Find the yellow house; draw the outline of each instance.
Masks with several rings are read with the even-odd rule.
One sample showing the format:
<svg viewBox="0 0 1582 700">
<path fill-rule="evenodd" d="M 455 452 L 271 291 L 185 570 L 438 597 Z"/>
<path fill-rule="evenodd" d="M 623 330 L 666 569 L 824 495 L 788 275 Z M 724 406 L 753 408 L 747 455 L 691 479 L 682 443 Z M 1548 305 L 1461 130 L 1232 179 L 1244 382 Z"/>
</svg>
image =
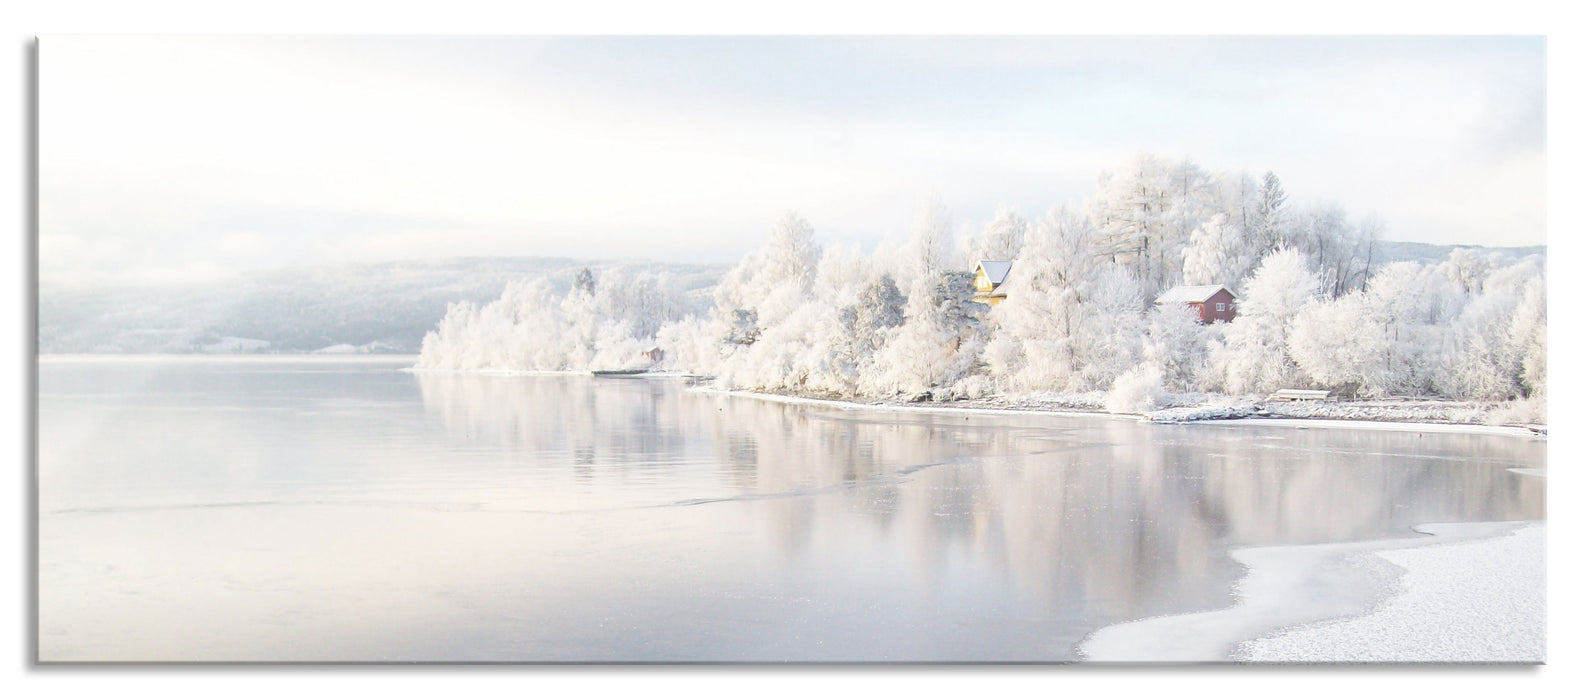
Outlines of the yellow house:
<svg viewBox="0 0 1582 700">
<path fill-rule="evenodd" d="M 981 260 L 976 263 L 974 274 L 974 284 L 976 292 L 974 296 L 974 301 L 994 305 L 1004 300 L 1006 294 L 1001 288 L 1005 281 L 1012 265 L 1012 261 Z"/>
</svg>

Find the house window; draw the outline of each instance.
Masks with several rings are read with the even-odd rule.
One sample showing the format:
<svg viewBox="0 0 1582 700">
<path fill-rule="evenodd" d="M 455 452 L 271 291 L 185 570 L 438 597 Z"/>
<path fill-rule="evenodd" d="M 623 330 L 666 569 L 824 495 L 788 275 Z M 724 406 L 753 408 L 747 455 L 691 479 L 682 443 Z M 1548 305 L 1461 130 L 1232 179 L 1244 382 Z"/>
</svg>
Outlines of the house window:
<svg viewBox="0 0 1582 700">
<path fill-rule="evenodd" d="M 1224 313 L 1226 309 L 1226 304 L 1222 302 L 1218 302 L 1220 303 L 1216 303 L 1216 312 Z"/>
</svg>

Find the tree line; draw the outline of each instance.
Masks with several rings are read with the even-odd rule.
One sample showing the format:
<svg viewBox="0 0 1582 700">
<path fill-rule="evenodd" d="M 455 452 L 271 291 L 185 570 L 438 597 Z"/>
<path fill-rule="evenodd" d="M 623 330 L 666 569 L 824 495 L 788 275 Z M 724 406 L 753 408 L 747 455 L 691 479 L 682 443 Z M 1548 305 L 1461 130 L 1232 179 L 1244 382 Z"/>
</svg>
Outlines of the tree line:
<svg viewBox="0 0 1582 700">
<path fill-rule="evenodd" d="M 1081 207 L 1056 206 L 1033 221 L 1005 207 L 978 230 L 958 232 L 942 202 L 932 198 L 919 207 L 908 239 L 865 254 L 838 243 L 819 245 L 810 222 L 790 212 L 777 221 L 764 244 L 727 273 L 705 305 L 686 298 L 661 275 L 587 274 L 559 300 L 543 284 L 514 284 L 500 300 L 484 306 L 456 305 L 424 342 L 420 366 L 430 368 L 548 370 L 626 366 L 642 361 L 642 350 L 655 345 L 665 351 L 662 368 L 711 375 L 724 387 L 852 397 L 945 399 L 1003 394 L 1104 392 L 1112 411 L 1145 411 L 1170 392 L 1249 395 L 1292 387 L 1330 388 L 1361 397 L 1423 396 L 1482 401 L 1543 401 L 1545 395 L 1546 301 L 1542 258 L 1511 259 L 1465 247 L 1437 266 L 1402 261 L 1380 266 L 1373 255 L 1383 225 L 1356 219 L 1335 204 L 1294 205 L 1274 173 L 1208 172 L 1194 163 L 1144 155 L 1101 177 Z M 1178 284 L 1223 284 L 1238 296 L 1235 322 L 1201 326 L 1188 308 L 1152 303 L 1158 295 Z M 991 307 L 973 300 L 972 264 L 984 259 L 1013 261 L 1002 303 Z"/>
</svg>

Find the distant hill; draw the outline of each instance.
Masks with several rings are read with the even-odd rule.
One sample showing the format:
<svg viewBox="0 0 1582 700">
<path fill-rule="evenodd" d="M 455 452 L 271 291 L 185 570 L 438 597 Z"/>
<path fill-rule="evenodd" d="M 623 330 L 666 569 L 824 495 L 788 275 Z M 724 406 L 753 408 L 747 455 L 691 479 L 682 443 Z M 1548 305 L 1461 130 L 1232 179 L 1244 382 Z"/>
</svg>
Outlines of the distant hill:
<svg viewBox="0 0 1582 700">
<path fill-rule="evenodd" d="M 643 261 L 590 261 L 555 258 L 459 258 L 440 260 L 300 267 L 247 273 L 229 282 L 151 288 L 41 289 L 39 301 L 39 352 L 44 353 L 104 353 L 357 352 L 416 353 L 424 335 L 435 327 L 451 302 L 468 301 L 481 304 L 498 299 L 509 281 L 542 278 L 559 290 L 569 289 L 576 272 L 586 266 L 598 271 L 619 267 L 671 275 L 703 305 L 708 289 L 717 283 L 729 266 L 672 264 Z"/>
<path fill-rule="evenodd" d="M 1426 265 L 1436 265 L 1449 259 L 1450 254 L 1457 248 L 1468 248 L 1498 254 L 1512 261 L 1534 255 L 1547 257 L 1547 246 L 1509 247 L 1490 247 L 1467 245 L 1440 245 L 1409 242 L 1387 241 L 1378 241 L 1374 252 L 1376 265 L 1392 262 L 1416 262 Z"/>
</svg>

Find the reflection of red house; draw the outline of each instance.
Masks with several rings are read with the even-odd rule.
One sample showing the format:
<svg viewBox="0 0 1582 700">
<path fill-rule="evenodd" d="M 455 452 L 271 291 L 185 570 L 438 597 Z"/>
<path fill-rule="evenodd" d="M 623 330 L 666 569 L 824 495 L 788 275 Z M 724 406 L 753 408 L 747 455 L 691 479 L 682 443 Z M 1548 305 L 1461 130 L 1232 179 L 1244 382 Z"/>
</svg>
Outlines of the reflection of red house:
<svg viewBox="0 0 1582 700">
<path fill-rule="evenodd" d="M 1221 321 L 1230 323 L 1235 317 L 1235 295 L 1222 285 L 1201 285 L 1199 286 L 1179 286 L 1171 289 L 1157 299 L 1155 304 L 1184 304 L 1194 307 L 1201 323 L 1208 324 Z"/>
</svg>

